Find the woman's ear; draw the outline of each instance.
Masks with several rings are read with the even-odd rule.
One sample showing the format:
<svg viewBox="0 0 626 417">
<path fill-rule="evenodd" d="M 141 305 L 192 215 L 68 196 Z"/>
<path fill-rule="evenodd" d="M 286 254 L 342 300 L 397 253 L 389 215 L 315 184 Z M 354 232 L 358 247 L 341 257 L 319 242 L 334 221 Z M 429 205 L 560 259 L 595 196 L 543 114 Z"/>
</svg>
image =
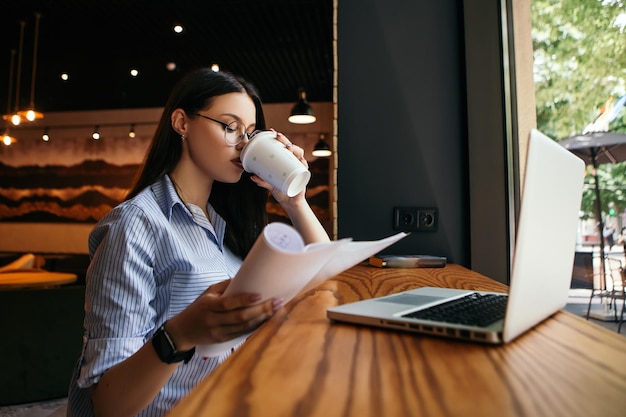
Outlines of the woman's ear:
<svg viewBox="0 0 626 417">
<path fill-rule="evenodd" d="M 183 109 L 177 108 L 172 112 L 171 117 L 171 124 L 173 129 L 181 136 L 186 135 L 187 121 L 187 116 Z"/>
</svg>

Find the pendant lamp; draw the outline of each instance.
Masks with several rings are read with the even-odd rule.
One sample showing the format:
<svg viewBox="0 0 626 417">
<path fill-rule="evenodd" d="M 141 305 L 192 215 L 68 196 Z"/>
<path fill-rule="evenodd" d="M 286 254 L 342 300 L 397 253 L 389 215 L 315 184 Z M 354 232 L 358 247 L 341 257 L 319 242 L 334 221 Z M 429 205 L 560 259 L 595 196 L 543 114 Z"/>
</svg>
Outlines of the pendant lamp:
<svg viewBox="0 0 626 417">
<path fill-rule="evenodd" d="M 20 124 L 22 120 L 21 116 L 18 113 L 19 108 L 20 86 L 20 81 L 23 44 L 25 22 L 20 20 L 20 29 L 19 44 L 16 76 L 15 89 L 15 103 L 13 103 L 14 111 L 11 110 L 11 92 L 13 88 L 13 78 L 15 62 L 15 50 L 11 50 L 11 57 L 10 64 L 8 93 L 7 106 L 7 113 L 3 115 L 3 119 L 10 122 L 16 126 Z"/>
<path fill-rule="evenodd" d="M 294 105 L 288 118 L 288 121 L 295 124 L 308 124 L 313 123 L 317 120 L 312 109 L 306 98 L 306 94 L 305 90 L 301 88 L 298 92 L 299 98 L 298 102 Z"/>
<path fill-rule="evenodd" d="M 4 145 L 9 146 L 17 142 L 17 140 L 15 137 L 11 136 L 7 129 L 3 135 L 2 135 L 1 139 L 4 144 Z"/>
<path fill-rule="evenodd" d="M 318 157 L 327 157 L 331 155 L 332 155 L 332 151 L 331 151 L 329 146 L 325 140 L 325 136 L 324 133 L 321 133 L 320 136 L 318 143 L 315 146 L 313 152 L 312 150 L 312 155 Z"/>
<path fill-rule="evenodd" d="M 43 113 L 36 111 L 34 103 L 35 87 L 37 64 L 38 39 L 39 35 L 39 24 L 41 16 L 41 13 L 35 13 L 36 20 L 35 25 L 33 55 L 32 65 L 31 84 L 30 101 L 29 106 L 27 109 L 16 112 L 20 117 L 28 121 L 32 121 L 40 119 L 44 117 Z"/>
<path fill-rule="evenodd" d="M 7 103 L 7 114 L 2 117 L 7 121 L 7 125 L 3 134 L 1 138 L 2 142 L 7 146 L 11 145 L 11 144 L 16 142 L 16 138 L 11 136 L 9 132 L 8 121 L 10 121 L 13 115 L 10 114 L 11 110 L 11 92 L 13 81 L 13 72 L 15 57 L 15 50 L 11 50 L 10 67 L 9 75 L 9 79 Z"/>
</svg>

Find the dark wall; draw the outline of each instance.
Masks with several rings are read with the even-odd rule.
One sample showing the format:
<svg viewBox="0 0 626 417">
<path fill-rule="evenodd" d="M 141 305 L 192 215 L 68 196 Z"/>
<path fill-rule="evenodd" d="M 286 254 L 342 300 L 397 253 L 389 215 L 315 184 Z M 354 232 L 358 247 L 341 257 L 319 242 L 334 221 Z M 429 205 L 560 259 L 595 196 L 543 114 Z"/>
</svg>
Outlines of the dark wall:
<svg viewBox="0 0 626 417">
<path fill-rule="evenodd" d="M 430 233 L 414 233 L 388 249 L 387 253 L 444 255 L 452 262 L 469 266 L 468 224 L 467 137 L 465 133 L 463 35 L 461 7 L 456 0 L 421 1 L 339 0 L 338 5 L 338 178 L 338 237 L 352 237 L 356 240 L 378 239 L 394 233 L 392 222 L 393 206 L 437 207 L 439 211 L 439 231 Z"/>
</svg>

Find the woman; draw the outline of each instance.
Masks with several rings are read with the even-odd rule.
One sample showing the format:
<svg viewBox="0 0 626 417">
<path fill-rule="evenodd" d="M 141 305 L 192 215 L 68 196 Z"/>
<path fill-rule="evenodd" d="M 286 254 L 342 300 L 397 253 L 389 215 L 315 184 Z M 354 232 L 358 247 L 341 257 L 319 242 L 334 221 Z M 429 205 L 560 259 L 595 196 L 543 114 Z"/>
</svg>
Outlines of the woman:
<svg viewBox="0 0 626 417">
<path fill-rule="evenodd" d="M 261 302 L 258 294 L 221 296 L 267 221 L 265 206 L 269 191 L 282 206 L 307 243 L 329 241 L 328 236 L 304 198 L 304 192 L 290 199 L 261 179 L 243 172 L 240 154 L 253 131 L 266 128 L 260 99 L 252 86 L 232 75 L 201 69 L 191 73 L 178 83 L 167 102 L 147 156 L 126 201 L 115 208 L 96 225 L 89 238 L 91 262 L 87 272 L 85 331 L 83 351 L 70 386 L 67 416 L 162 416 L 200 380 L 226 359 L 230 352 L 206 359 L 194 355 L 195 346 L 223 342 L 250 332 L 272 316 L 284 304 L 280 298 Z M 278 132 L 277 137 L 306 166 L 304 151 Z"/>
</svg>

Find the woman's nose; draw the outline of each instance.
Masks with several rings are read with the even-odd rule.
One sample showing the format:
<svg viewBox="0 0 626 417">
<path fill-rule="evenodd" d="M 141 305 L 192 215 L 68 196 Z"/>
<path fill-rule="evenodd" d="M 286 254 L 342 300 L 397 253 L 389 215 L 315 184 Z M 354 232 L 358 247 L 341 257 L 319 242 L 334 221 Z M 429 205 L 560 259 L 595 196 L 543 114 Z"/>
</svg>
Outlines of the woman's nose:
<svg viewBox="0 0 626 417">
<path fill-rule="evenodd" d="M 246 134 L 243 135 L 241 142 L 236 145 L 236 148 L 241 151 L 250 140 L 250 135 L 246 133 Z"/>
</svg>

